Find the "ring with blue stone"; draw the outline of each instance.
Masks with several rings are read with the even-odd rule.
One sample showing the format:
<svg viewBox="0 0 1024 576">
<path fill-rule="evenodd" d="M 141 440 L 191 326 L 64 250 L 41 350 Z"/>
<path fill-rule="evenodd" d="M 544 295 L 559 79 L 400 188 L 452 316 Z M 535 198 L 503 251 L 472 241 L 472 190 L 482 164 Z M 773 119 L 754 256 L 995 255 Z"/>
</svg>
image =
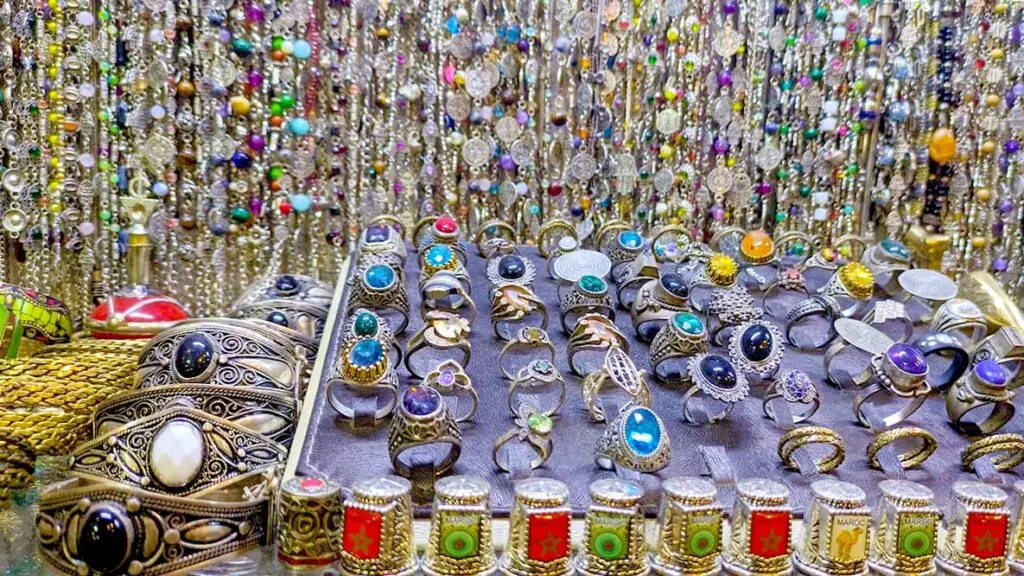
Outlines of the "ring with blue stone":
<svg viewBox="0 0 1024 576">
<path fill-rule="evenodd" d="M 364 386 L 373 386 L 386 376 L 388 371 L 393 369 L 391 364 L 386 346 L 380 339 L 365 337 L 344 342 L 341 352 L 341 363 L 340 374 L 344 380 L 355 385 Z"/>
<path fill-rule="evenodd" d="M 595 249 L 607 255 L 607 251 L 618 242 L 618 237 L 620 233 L 632 230 L 631 226 L 623 220 L 619 219 L 612 219 L 601 225 L 593 235 Z"/>
<path fill-rule="evenodd" d="M 398 274 L 400 282 L 404 283 L 405 277 L 405 268 L 404 264 L 397 254 L 390 252 L 380 252 L 376 253 L 360 253 L 355 261 L 356 263 L 355 269 L 360 273 L 370 267 L 375 265 L 380 264 L 390 267 Z"/>
<path fill-rule="evenodd" d="M 342 340 L 353 340 L 361 338 L 373 338 L 379 340 L 388 350 L 390 358 L 392 351 L 395 357 L 390 359 L 392 366 L 398 366 L 402 364 L 403 351 L 401 346 L 397 341 L 387 322 L 380 316 L 371 310 L 364 308 L 356 308 L 349 315 L 342 330 Z"/>
<path fill-rule="evenodd" d="M 276 276 L 262 278 L 251 285 L 232 304 L 230 308 L 234 309 L 265 300 L 280 300 L 284 299 L 303 302 L 323 308 L 329 308 L 333 300 L 334 290 L 332 286 L 324 282 L 308 276 L 293 274 L 283 274 Z"/>
<path fill-rule="evenodd" d="M 632 406 L 624 409 L 618 415 L 606 428 L 598 442 L 595 452 L 595 459 L 599 467 L 608 470 L 613 470 L 617 467 L 647 473 L 652 473 L 667 467 L 671 460 L 671 446 L 668 434 L 660 417 L 647 406 Z"/>
<path fill-rule="evenodd" d="M 761 320 L 756 320 L 741 324 L 733 331 L 729 341 L 729 354 L 734 364 L 739 371 L 749 374 L 754 374 L 763 379 L 773 376 L 778 370 L 784 355 L 785 347 L 781 333 L 772 323 Z"/>
<path fill-rule="evenodd" d="M 908 343 L 891 343 L 883 354 L 874 356 L 868 369 L 877 381 L 858 391 L 853 404 L 854 415 L 863 426 L 870 428 L 889 428 L 906 420 L 923 404 L 931 388 L 926 379 L 929 368 L 924 356 L 919 349 Z M 906 401 L 900 409 L 887 415 L 872 419 L 863 409 L 873 396 L 887 394 Z M 866 382 L 860 376 L 854 381 L 859 385 Z"/>
<path fill-rule="evenodd" d="M 986 359 L 979 362 L 946 393 L 947 414 L 954 427 L 958 432 L 967 436 L 983 436 L 994 433 L 1011 420 L 1015 413 L 1015 407 L 1012 401 L 1014 393 L 1006 387 L 1010 379 L 1006 370 L 993 359 Z M 981 418 L 965 419 L 969 412 L 981 413 L 988 410 L 988 415 Z"/>
<path fill-rule="evenodd" d="M 611 260 L 613 277 L 618 277 L 621 273 L 621 269 L 625 267 L 644 251 L 645 240 L 637 231 L 630 229 L 620 231 L 614 235 L 614 241 L 606 242 L 601 251 Z"/>
<path fill-rule="evenodd" d="M 793 425 L 801 423 L 810 419 L 820 406 L 820 395 L 814 381 L 804 372 L 797 370 L 790 370 L 781 374 L 779 378 L 773 380 L 766 391 L 762 404 L 762 408 L 765 415 L 772 420 L 778 422 L 774 406 L 776 399 L 781 399 L 789 404 L 804 407 L 802 411 L 791 411 Z"/>
<path fill-rule="evenodd" d="M 477 311 L 475 303 L 466 288 L 469 284 L 469 275 L 457 276 L 451 271 L 441 271 L 436 273 L 420 285 L 421 298 L 419 310 L 422 319 L 426 319 L 426 315 L 431 311 L 444 311 L 465 316 L 471 323 L 475 322 Z"/>
<path fill-rule="evenodd" d="M 749 385 L 746 378 L 732 363 L 727 357 L 716 354 L 699 354 L 690 359 L 688 367 L 690 385 L 682 400 L 684 422 L 693 425 L 713 424 L 726 419 L 735 405 L 749 394 Z M 716 412 L 709 414 L 703 411 L 697 412 L 693 401 L 702 394 L 724 405 Z"/>
<path fill-rule="evenodd" d="M 405 331 L 409 320 L 409 302 L 402 274 L 396 269 L 382 262 L 359 268 L 356 273 L 357 281 L 351 282 L 346 315 L 350 316 L 355 309 L 366 308 L 376 313 L 387 321 L 393 334 L 399 335 Z"/>
<path fill-rule="evenodd" d="M 687 298 L 688 291 L 681 275 L 674 273 L 666 273 L 658 278 L 647 281 L 637 292 L 635 299 L 630 309 L 631 322 L 638 339 L 643 342 L 651 342 L 664 325 L 668 323 L 676 313 L 690 310 Z"/>
<path fill-rule="evenodd" d="M 407 249 L 404 241 L 399 231 L 393 227 L 381 222 L 368 224 L 361 232 L 357 250 L 362 254 L 379 253 L 393 253 L 404 266 L 407 257 Z"/>
<path fill-rule="evenodd" d="M 654 337 L 650 347 L 650 359 L 654 377 L 659 381 L 671 383 L 680 383 L 687 379 L 686 363 L 691 356 L 708 352 L 708 334 L 704 322 L 697 316 L 689 312 L 676 312 Z"/>
<path fill-rule="evenodd" d="M 255 302 L 236 308 L 228 314 L 236 318 L 264 320 L 296 331 L 319 342 L 322 335 L 330 308 L 300 300 L 280 299 L 269 299 Z"/>
<path fill-rule="evenodd" d="M 461 453 L 461 433 L 458 426 L 440 393 L 432 388 L 424 386 L 412 386 L 403 391 L 389 428 L 388 439 L 389 453 L 394 471 L 400 476 L 408 478 L 412 477 L 414 472 L 414 464 L 402 456 L 410 451 L 415 451 L 422 456 L 429 452 L 433 460 L 433 477 L 443 476 L 453 468 Z M 442 447 L 440 453 L 434 447 Z"/>
<path fill-rule="evenodd" d="M 469 274 L 463 262 L 457 258 L 450 246 L 443 244 L 435 244 L 422 253 L 419 283 L 421 288 L 434 277 L 441 273 L 446 273 L 455 277 L 459 280 L 467 294 L 471 294 L 472 288 Z"/>
<path fill-rule="evenodd" d="M 518 235 L 512 225 L 505 221 L 500 219 L 491 219 L 481 224 L 475 237 L 475 244 L 478 251 L 479 255 L 486 258 L 490 257 L 485 247 L 488 241 L 498 239 L 507 241 L 514 245 L 518 243 Z"/>
<path fill-rule="evenodd" d="M 608 286 L 605 280 L 593 275 L 586 274 L 582 276 L 567 289 L 563 290 L 561 285 L 559 288 L 562 331 L 569 335 L 572 331 L 570 327 L 574 326 L 579 317 L 591 313 L 599 313 L 614 321 L 615 311 L 608 290 Z"/>
<path fill-rule="evenodd" d="M 887 238 L 867 248 L 862 255 L 860 261 L 873 273 L 877 285 L 881 287 L 886 293 L 893 295 L 899 292 L 901 288 L 898 282 L 899 275 L 910 268 L 910 253 L 908 247 L 902 243 L 891 238 Z"/>
<path fill-rule="evenodd" d="M 500 285 L 513 284 L 522 286 L 531 287 L 536 276 L 536 270 L 534 264 L 527 258 L 519 254 L 506 254 L 489 260 L 487 267 L 487 276 L 492 289 Z"/>
<path fill-rule="evenodd" d="M 975 350 L 972 364 L 985 359 L 994 359 L 1008 371 L 1010 378 L 1007 388 L 1012 390 L 1024 384 L 1024 335 L 1016 328 L 1009 326 L 1003 326 L 982 341 Z"/>
</svg>

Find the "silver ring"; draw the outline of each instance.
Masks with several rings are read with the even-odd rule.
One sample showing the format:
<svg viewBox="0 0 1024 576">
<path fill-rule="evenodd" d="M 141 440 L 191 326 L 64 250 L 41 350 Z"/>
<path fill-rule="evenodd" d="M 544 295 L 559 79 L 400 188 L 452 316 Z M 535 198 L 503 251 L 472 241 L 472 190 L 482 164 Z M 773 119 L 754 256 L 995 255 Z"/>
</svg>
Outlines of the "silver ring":
<svg viewBox="0 0 1024 576">
<path fill-rule="evenodd" d="M 790 404 L 806 406 L 804 410 L 792 413 L 793 419 L 792 423 L 797 424 L 809 420 L 818 409 L 820 405 L 820 395 L 814 381 L 805 373 L 798 370 L 791 370 L 785 372 L 769 385 L 762 402 L 762 408 L 765 415 L 772 420 L 778 422 L 772 402 L 779 398 Z"/>
</svg>

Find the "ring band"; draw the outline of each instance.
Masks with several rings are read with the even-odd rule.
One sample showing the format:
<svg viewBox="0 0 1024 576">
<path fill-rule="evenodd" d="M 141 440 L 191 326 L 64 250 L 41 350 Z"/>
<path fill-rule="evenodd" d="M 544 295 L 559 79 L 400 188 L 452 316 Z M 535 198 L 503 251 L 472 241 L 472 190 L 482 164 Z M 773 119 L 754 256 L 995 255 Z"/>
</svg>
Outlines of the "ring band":
<svg viewBox="0 0 1024 576">
<path fill-rule="evenodd" d="M 567 350 L 567 359 L 572 373 L 583 378 L 595 370 L 600 368 L 610 347 L 617 346 L 629 353 L 629 342 L 610 319 L 600 314 L 593 313 L 584 315 L 578 319 L 569 339 Z M 592 360 L 594 355 L 600 356 L 598 361 L 587 362 L 588 357 Z"/>
<path fill-rule="evenodd" d="M 916 468 L 925 462 L 938 448 L 938 443 L 932 434 L 923 428 L 908 426 L 883 431 L 877 434 L 867 447 L 867 457 L 870 468 L 883 469 L 877 457 L 878 452 L 885 446 L 897 441 L 912 438 L 920 439 L 920 445 L 897 455 L 902 466 L 906 469 Z"/>
<path fill-rule="evenodd" d="M 508 380 L 514 380 L 519 368 L 508 366 L 509 359 L 513 351 L 522 350 L 529 352 L 537 350 L 546 350 L 549 354 L 548 361 L 554 363 L 556 353 L 555 348 L 546 332 L 540 328 L 530 326 L 520 329 L 516 337 L 504 345 L 498 355 L 498 364 L 503 377 Z"/>
<path fill-rule="evenodd" d="M 494 292 L 491 307 L 491 321 L 494 334 L 501 340 L 509 340 L 524 327 L 536 327 L 542 330 L 547 330 L 548 324 L 548 313 L 546 305 L 529 287 L 515 284 L 505 284 L 497 287 Z"/>
<path fill-rule="evenodd" d="M 409 347 L 405 357 L 405 367 L 416 378 L 423 378 L 434 364 L 428 361 L 425 365 L 418 358 L 428 351 L 437 351 L 445 358 L 450 358 L 452 354 L 457 352 L 462 358 L 455 358 L 463 366 L 467 366 L 471 357 L 471 347 L 468 337 L 470 330 L 470 323 L 459 315 L 441 311 L 431 311 L 426 314 L 427 322 L 413 337 L 409 342 Z"/>
<path fill-rule="evenodd" d="M 624 406 L 619 407 L 620 413 L 632 406 L 651 406 L 651 393 L 645 377 L 645 371 L 637 369 L 630 358 L 623 349 L 617 346 L 612 346 L 607 351 L 603 365 L 600 369 L 592 372 L 585 377 L 582 384 L 584 403 L 593 422 L 606 422 L 606 414 L 600 395 L 605 383 L 609 381 L 627 394 L 630 399 Z"/>
<path fill-rule="evenodd" d="M 558 389 L 558 397 L 553 406 L 547 409 L 542 410 L 540 406 L 534 406 L 533 410 L 547 416 L 553 416 L 564 403 L 567 392 L 565 381 L 555 366 L 547 360 L 535 359 L 520 370 L 514 379 L 510 382 L 507 394 L 507 400 L 510 411 L 514 416 L 520 414 L 521 408 L 527 401 L 519 400 L 519 392 L 529 394 L 531 389 L 542 388 L 554 384 Z"/>
<path fill-rule="evenodd" d="M 798 449 L 813 444 L 822 444 L 831 446 L 833 449 L 831 453 L 819 458 L 814 462 L 818 472 L 827 473 L 836 469 L 845 460 L 845 446 L 840 435 L 832 429 L 818 426 L 806 426 L 796 428 L 784 434 L 779 440 L 777 450 L 778 455 L 787 469 L 799 471 L 799 467 L 793 456 Z"/>
<path fill-rule="evenodd" d="M 652 341 L 650 348 L 650 359 L 653 375 L 657 380 L 665 382 L 686 380 L 686 362 L 691 356 L 708 352 L 707 331 L 703 322 L 696 316 L 688 312 L 677 312 L 659 331 Z M 679 364 L 677 360 L 685 360 L 680 367 L 679 365 L 674 373 L 668 371 L 672 364 Z"/>
<path fill-rule="evenodd" d="M 535 410 L 528 403 L 520 404 L 521 411 L 515 421 L 516 426 L 502 434 L 494 443 L 492 449 L 492 461 L 499 470 L 506 473 L 510 473 L 512 464 L 507 458 L 502 458 L 502 447 L 512 441 L 519 440 L 526 443 L 536 454 L 529 464 L 531 471 L 543 465 L 550 456 L 553 446 L 551 435 L 553 428 L 553 419 L 549 416 Z"/>
<path fill-rule="evenodd" d="M 881 331 L 881 326 L 888 322 L 897 322 L 900 326 L 901 331 L 899 338 L 892 338 L 897 342 L 905 342 L 909 340 L 913 333 L 914 326 L 907 313 L 903 303 L 893 300 L 883 300 L 877 302 L 862 316 L 861 320 L 867 324 L 873 325 Z"/>
<path fill-rule="evenodd" d="M 420 316 L 424 321 L 430 311 L 442 311 L 465 316 L 471 325 L 475 322 L 477 310 L 474 302 L 462 281 L 451 273 L 444 270 L 431 276 L 421 284 L 420 289 L 422 297 L 420 307 Z"/>
<path fill-rule="evenodd" d="M 961 451 L 961 460 L 964 468 L 970 471 L 974 471 L 974 462 L 983 457 L 994 455 L 998 455 L 989 459 L 992 464 L 998 472 L 1006 472 L 1024 463 L 1024 435 L 1008 433 L 987 436 L 975 441 Z"/>
</svg>

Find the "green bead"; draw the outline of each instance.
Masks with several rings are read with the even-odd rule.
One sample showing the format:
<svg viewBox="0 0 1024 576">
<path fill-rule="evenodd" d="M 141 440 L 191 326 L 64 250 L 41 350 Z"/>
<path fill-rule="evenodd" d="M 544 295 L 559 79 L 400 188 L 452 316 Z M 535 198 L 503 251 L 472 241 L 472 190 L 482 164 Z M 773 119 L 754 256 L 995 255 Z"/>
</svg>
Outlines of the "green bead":
<svg viewBox="0 0 1024 576">
<path fill-rule="evenodd" d="M 857 163 L 853 163 L 848 166 L 847 171 L 848 174 L 853 175 L 857 174 L 859 170 Z"/>
<path fill-rule="evenodd" d="M 787 92 L 792 90 L 793 86 L 793 81 L 789 79 L 785 80 L 781 83 L 781 87 L 782 91 Z"/>
<path fill-rule="evenodd" d="M 109 112 L 106 110 L 102 110 L 98 115 L 100 120 L 104 121 L 105 122 L 109 120 Z"/>
<path fill-rule="evenodd" d="M 270 105 L 270 114 L 273 116 L 278 116 L 282 115 L 283 111 L 283 106 L 278 102 L 272 102 Z"/>
<path fill-rule="evenodd" d="M 33 102 L 29 104 L 28 108 L 31 115 L 36 116 L 39 114 L 39 108 L 37 104 Z"/>
<path fill-rule="evenodd" d="M 112 217 L 112 213 L 108 210 L 101 210 L 99 213 L 99 217 L 102 221 L 106 222 L 110 221 Z"/>
<path fill-rule="evenodd" d="M 863 124 L 860 122 L 855 122 L 851 127 L 854 133 L 858 133 L 858 134 L 863 131 Z"/>
<path fill-rule="evenodd" d="M 111 164 L 106 160 L 101 160 L 99 164 L 99 168 L 101 172 L 106 172 L 110 170 L 111 168 Z"/>
<path fill-rule="evenodd" d="M 866 83 L 862 80 L 858 80 L 854 82 L 853 87 L 855 91 L 859 93 L 864 91 L 866 87 Z"/>
<path fill-rule="evenodd" d="M 121 231 L 121 227 L 120 225 L 115 223 L 110 226 L 111 231 L 115 233 L 116 234 L 120 232 Z"/>
<path fill-rule="evenodd" d="M 809 75 L 812 80 L 817 81 L 822 80 L 823 76 L 823 71 L 819 68 L 815 68 L 811 70 Z"/>
<path fill-rule="evenodd" d="M 779 168 L 776 172 L 776 177 L 781 180 L 785 180 L 788 176 L 788 171 L 782 168 Z"/>
<path fill-rule="evenodd" d="M 273 36 L 271 45 L 273 50 L 280 50 L 282 47 L 285 39 L 281 36 Z"/>
<path fill-rule="evenodd" d="M 108 85 L 112 87 L 117 85 L 119 82 L 119 78 L 116 74 L 111 74 L 107 77 L 107 81 Z"/>
<path fill-rule="evenodd" d="M 107 72 L 111 69 L 111 65 L 109 62 L 105 61 L 100 63 L 100 67 L 101 71 L 106 72 Z"/>
<path fill-rule="evenodd" d="M 247 208 L 243 207 L 236 207 L 231 209 L 230 213 L 230 217 L 237 222 L 243 223 L 248 221 L 251 216 L 251 212 Z"/>
<path fill-rule="evenodd" d="M 253 44 L 244 38 L 237 37 L 231 40 L 231 45 L 232 49 L 238 56 L 249 56 L 253 51 Z"/>
<path fill-rule="evenodd" d="M 292 108 L 295 104 L 295 99 L 293 95 L 287 94 L 283 94 L 279 100 L 282 107 L 286 110 Z"/>
<path fill-rule="evenodd" d="M 866 47 L 867 43 L 865 38 L 858 38 L 856 42 L 856 45 L 859 50 L 863 50 Z"/>
<path fill-rule="evenodd" d="M 781 222 L 785 221 L 787 215 L 783 212 L 777 212 L 775 216 L 775 218 L 777 222 Z"/>
<path fill-rule="evenodd" d="M 784 123 L 779 126 L 779 134 L 784 136 L 789 134 L 790 126 L 788 123 Z"/>
<path fill-rule="evenodd" d="M 796 37 L 792 35 L 788 36 L 785 41 L 785 44 L 790 47 L 795 45 L 797 41 Z"/>
<path fill-rule="evenodd" d="M 119 176 L 115 173 L 114 173 L 109 176 L 109 180 L 112 185 L 118 185 L 120 180 Z"/>
<path fill-rule="evenodd" d="M 801 185 L 799 189 L 799 193 L 800 197 L 805 198 L 810 197 L 812 190 L 809 185 Z"/>
<path fill-rule="evenodd" d="M 268 177 L 271 181 L 275 181 L 279 179 L 283 176 L 283 168 L 279 166 L 272 166 L 268 172 Z"/>
<path fill-rule="evenodd" d="M 119 125 L 115 123 L 108 125 L 108 131 L 112 134 L 116 134 L 114 135 L 120 134 L 121 130 L 121 129 Z"/>
<path fill-rule="evenodd" d="M 819 20 L 825 20 L 828 15 L 828 9 L 824 6 L 818 6 L 815 11 L 815 18 Z"/>
<path fill-rule="evenodd" d="M 806 140 L 813 140 L 817 138 L 819 133 L 817 129 L 811 127 L 804 130 L 804 136 Z"/>
<path fill-rule="evenodd" d="M 105 22 L 109 21 L 110 17 L 110 12 L 106 9 L 101 9 L 99 15 L 101 20 Z"/>
<path fill-rule="evenodd" d="M 655 54 L 651 54 L 648 58 L 648 62 L 650 66 L 655 66 L 657 63 L 658 59 L 656 55 Z"/>
<path fill-rule="evenodd" d="M 29 149 L 29 155 L 34 158 L 39 158 L 41 155 L 41 150 L 39 146 L 31 146 Z"/>
</svg>

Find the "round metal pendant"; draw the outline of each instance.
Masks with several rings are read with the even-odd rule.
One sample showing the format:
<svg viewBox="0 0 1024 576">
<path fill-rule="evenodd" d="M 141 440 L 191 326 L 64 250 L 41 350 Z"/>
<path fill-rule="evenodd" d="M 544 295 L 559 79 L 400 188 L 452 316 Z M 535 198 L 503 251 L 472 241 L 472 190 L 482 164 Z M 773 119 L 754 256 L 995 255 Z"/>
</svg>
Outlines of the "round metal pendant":
<svg viewBox="0 0 1024 576">
<path fill-rule="evenodd" d="M 2 225 L 5 231 L 12 233 L 20 233 L 27 226 L 27 215 L 20 209 L 13 208 L 6 211 L 2 218 Z"/>
<path fill-rule="evenodd" d="M 590 275 L 605 279 L 611 271 L 611 260 L 601 252 L 590 250 L 576 250 L 558 257 L 553 264 L 553 271 L 558 278 L 570 282 L 577 282 L 582 276 Z"/>
<path fill-rule="evenodd" d="M 837 318 L 832 325 L 837 333 L 850 344 L 864 351 L 874 355 L 883 354 L 893 342 L 889 337 L 877 329 L 859 320 L 844 318 Z"/>
<path fill-rule="evenodd" d="M 18 194 L 24 189 L 27 184 L 26 176 L 20 169 L 9 169 L 3 174 L 2 181 L 2 185 L 7 192 L 14 194 Z"/>
<path fill-rule="evenodd" d="M 898 279 L 899 284 L 907 293 L 926 300 L 941 301 L 949 300 L 957 295 L 957 284 L 951 279 L 940 272 L 928 269 L 913 269 L 902 272 Z"/>
</svg>

